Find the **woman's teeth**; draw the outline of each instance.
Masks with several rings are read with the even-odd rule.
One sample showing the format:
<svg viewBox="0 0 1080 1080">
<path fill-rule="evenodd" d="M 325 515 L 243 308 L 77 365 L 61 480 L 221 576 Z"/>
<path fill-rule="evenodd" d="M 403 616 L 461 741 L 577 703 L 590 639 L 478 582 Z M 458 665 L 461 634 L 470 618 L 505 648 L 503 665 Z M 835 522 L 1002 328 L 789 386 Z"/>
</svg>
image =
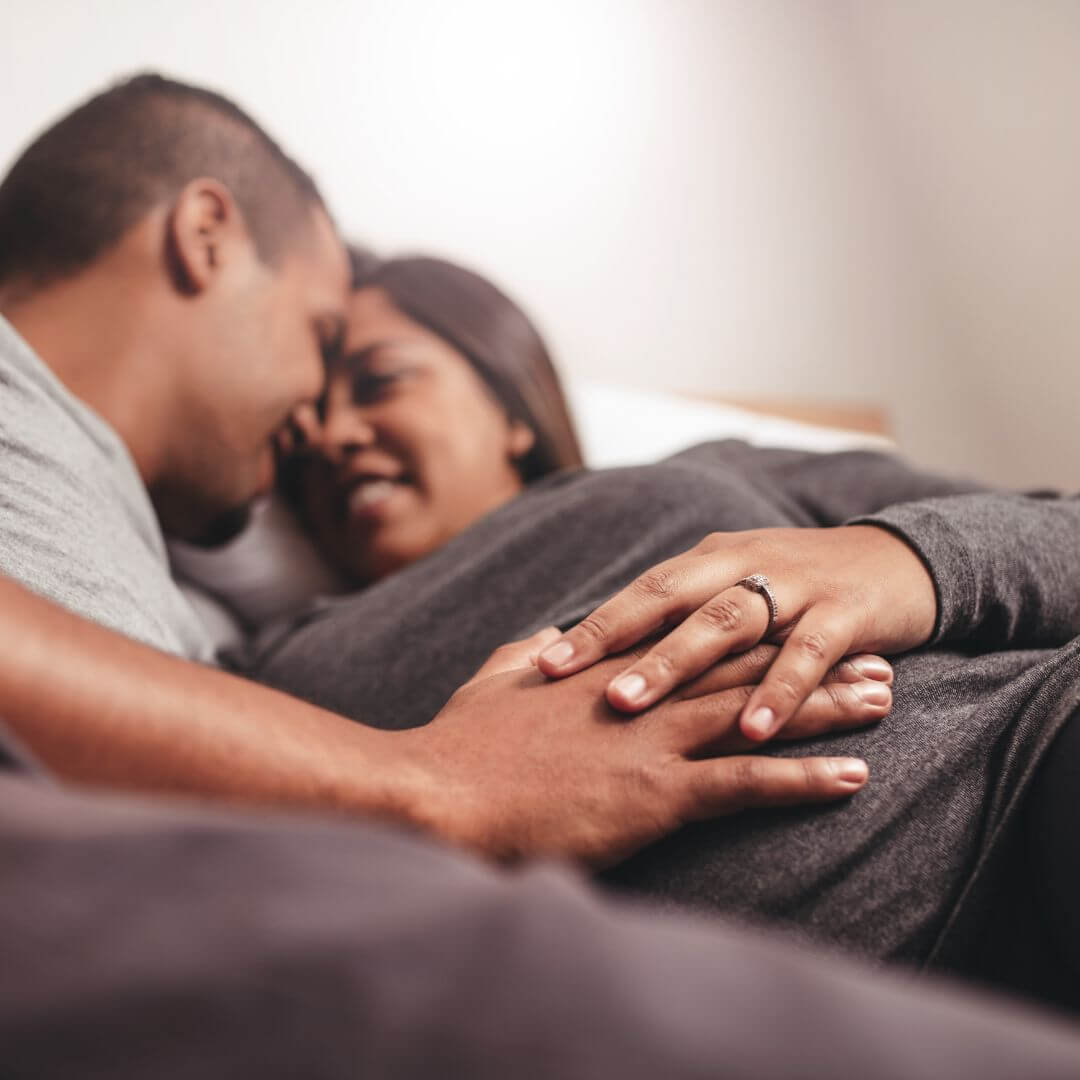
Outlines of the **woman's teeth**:
<svg viewBox="0 0 1080 1080">
<path fill-rule="evenodd" d="M 393 495 L 400 485 L 397 481 L 386 479 L 374 479 L 363 481 L 357 484 L 351 491 L 348 498 L 348 505 L 350 512 L 361 511 L 382 502 Z"/>
</svg>

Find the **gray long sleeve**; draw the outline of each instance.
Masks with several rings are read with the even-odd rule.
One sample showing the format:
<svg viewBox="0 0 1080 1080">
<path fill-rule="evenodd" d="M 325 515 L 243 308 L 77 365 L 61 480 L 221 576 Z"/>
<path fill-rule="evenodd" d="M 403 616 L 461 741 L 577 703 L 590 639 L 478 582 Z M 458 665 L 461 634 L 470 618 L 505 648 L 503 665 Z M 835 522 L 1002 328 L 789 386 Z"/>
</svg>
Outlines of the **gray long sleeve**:
<svg viewBox="0 0 1080 1080">
<path fill-rule="evenodd" d="M 981 648 L 1054 647 L 1080 635 L 1080 498 L 985 493 L 928 499 L 893 506 L 871 515 L 853 519 L 849 524 L 872 524 L 886 528 L 904 540 L 919 554 L 931 573 L 937 594 L 938 614 L 931 643 L 965 640 Z"/>
<path fill-rule="evenodd" d="M 674 458 L 703 469 L 736 469 L 752 481 L 756 491 L 774 500 L 792 522 L 812 526 L 868 524 L 884 527 L 908 543 L 924 561 L 935 584 L 939 609 L 931 643 L 963 641 L 983 649 L 1060 646 L 1080 634 L 1080 497 L 1064 498 L 1045 493 L 1029 495 L 995 492 L 969 481 L 951 479 L 916 470 L 896 456 L 864 451 L 829 454 L 757 448 L 736 441 L 702 445 Z"/>
<path fill-rule="evenodd" d="M 771 450 L 758 452 L 761 468 L 820 525 L 871 524 L 886 528 L 909 544 L 927 565 L 937 592 L 938 612 L 931 643 L 964 641 L 983 649 L 1058 647 L 1080 634 L 1080 497 L 1065 498 L 1046 493 L 1028 495 L 990 491 L 972 482 L 951 479 L 916 470 L 894 456 L 867 451 L 824 455 Z"/>
</svg>

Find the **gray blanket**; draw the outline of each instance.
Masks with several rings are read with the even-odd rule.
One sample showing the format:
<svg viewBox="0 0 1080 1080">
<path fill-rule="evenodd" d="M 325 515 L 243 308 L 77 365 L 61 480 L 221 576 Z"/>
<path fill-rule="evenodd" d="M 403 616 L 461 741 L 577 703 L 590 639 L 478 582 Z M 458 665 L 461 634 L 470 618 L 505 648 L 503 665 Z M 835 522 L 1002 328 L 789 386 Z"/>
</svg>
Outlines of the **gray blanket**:
<svg viewBox="0 0 1080 1080">
<path fill-rule="evenodd" d="M 323 604 L 263 650 L 250 667 L 254 677 L 374 726 L 396 728 L 425 724 L 495 646 L 548 624 L 568 627 L 647 566 L 686 549 L 712 530 L 831 525 L 899 503 L 921 502 L 874 520 L 909 536 L 934 573 L 942 606 L 937 638 L 964 637 L 965 651 L 939 646 L 898 659 L 893 713 L 876 728 L 769 750 L 783 754 L 854 753 L 869 760 L 873 781 L 848 803 L 754 813 L 694 826 L 640 854 L 607 876 L 613 886 L 670 903 L 783 923 L 802 935 L 875 957 L 970 970 L 984 944 L 989 895 L 1017 850 L 1018 807 L 1038 763 L 1057 731 L 1080 706 L 1080 640 L 1069 642 L 1080 614 L 1054 587 L 1063 569 L 1056 555 L 993 538 L 994 550 L 978 551 L 987 518 L 1000 524 L 1002 496 L 965 496 L 974 487 L 916 473 L 889 457 L 873 454 L 807 455 L 724 442 L 699 447 L 653 467 L 564 474 L 538 484 L 435 554 L 364 591 Z M 1041 529 L 1073 538 L 1079 520 L 1068 516 Z M 1033 499 L 1017 511 L 1029 519 L 1046 505 Z"/>
</svg>

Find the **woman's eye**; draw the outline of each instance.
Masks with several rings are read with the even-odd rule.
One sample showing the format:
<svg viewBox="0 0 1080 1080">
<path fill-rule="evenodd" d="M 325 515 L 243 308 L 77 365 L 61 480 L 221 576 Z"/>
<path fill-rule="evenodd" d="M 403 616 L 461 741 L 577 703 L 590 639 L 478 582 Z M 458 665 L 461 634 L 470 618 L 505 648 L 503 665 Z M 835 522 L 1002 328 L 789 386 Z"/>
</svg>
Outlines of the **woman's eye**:
<svg viewBox="0 0 1080 1080">
<path fill-rule="evenodd" d="M 379 400 L 387 394 L 398 379 L 398 374 L 380 374 L 369 372 L 362 372 L 354 375 L 352 383 L 352 398 L 354 403 L 359 404 L 368 403 Z"/>
</svg>

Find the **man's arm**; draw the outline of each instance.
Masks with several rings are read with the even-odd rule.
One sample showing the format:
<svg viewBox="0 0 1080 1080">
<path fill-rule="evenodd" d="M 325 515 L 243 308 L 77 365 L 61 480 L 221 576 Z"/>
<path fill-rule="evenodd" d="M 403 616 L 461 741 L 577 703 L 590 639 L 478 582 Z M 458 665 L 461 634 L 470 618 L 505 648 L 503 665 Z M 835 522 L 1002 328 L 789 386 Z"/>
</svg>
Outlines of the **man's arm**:
<svg viewBox="0 0 1080 1080">
<path fill-rule="evenodd" d="M 339 716 L 217 670 L 175 658 L 70 613 L 0 576 L 0 714 L 39 758 L 60 776 L 76 782 L 127 789 L 214 794 L 239 801 L 328 808 L 405 818 L 418 796 L 416 771 L 410 768 L 401 746 Z"/>
<path fill-rule="evenodd" d="M 624 658 L 597 665 L 579 679 L 548 683 L 524 663 L 519 650 L 497 655 L 424 729 L 381 732 L 230 675 L 171 657 L 73 615 L 0 576 L 0 714 L 46 765 L 72 781 L 129 789 L 195 793 L 250 803 L 331 809 L 417 824 L 456 843 L 499 856 L 543 853 L 609 863 L 691 820 L 746 808 L 844 797 L 861 787 L 867 776 L 863 762 L 822 758 L 778 759 L 739 755 L 699 761 L 701 751 L 745 747 L 734 725 L 739 709 L 771 657 L 720 666 L 636 723 L 627 723 L 603 703 L 603 687 Z M 808 704 L 791 733 L 805 735 L 869 722 L 887 713 L 889 701 L 869 702 L 861 694 L 862 677 L 852 668 Z"/>
</svg>

